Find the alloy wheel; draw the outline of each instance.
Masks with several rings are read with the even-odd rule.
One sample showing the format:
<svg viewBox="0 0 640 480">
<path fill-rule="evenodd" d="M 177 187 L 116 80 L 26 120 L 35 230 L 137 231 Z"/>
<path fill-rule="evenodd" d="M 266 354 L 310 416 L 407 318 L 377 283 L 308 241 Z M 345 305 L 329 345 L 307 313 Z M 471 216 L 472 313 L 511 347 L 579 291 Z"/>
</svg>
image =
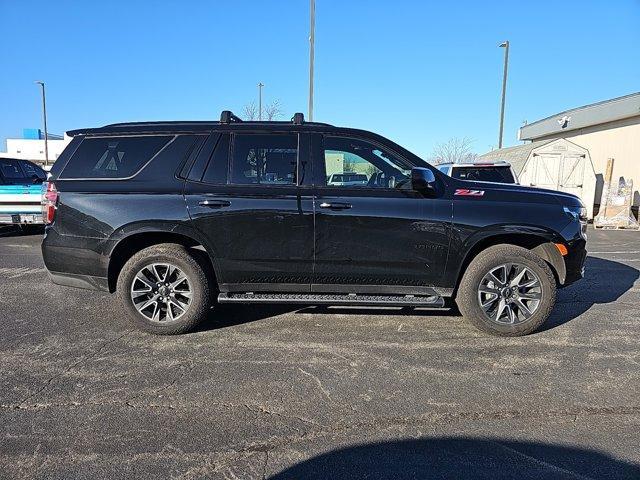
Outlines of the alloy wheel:
<svg viewBox="0 0 640 480">
<path fill-rule="evenodd" d="M 523 322 L 530 318 L 540 306 L 542 298 L 542 285 L 538 275 L 528 267 L 517 263 L 506 263 L 491 269 L 482 279 L 478 288 L 477 297 L 481 308 L 488 319 L 496 323 L 511 325 Z"/>
<path fill-rule="evenodd" d="M 177 320 L 185 314 L 192 300 L 193 293 L 190 281 L 183 271 L 174 265 L 167 263 L 154 263 L 144 267 L 136 274 L 132 283 L 130 293 L 133 304 L 139 313 L 148 320 L 155 322 L 163 322 Z"/>
</svg>

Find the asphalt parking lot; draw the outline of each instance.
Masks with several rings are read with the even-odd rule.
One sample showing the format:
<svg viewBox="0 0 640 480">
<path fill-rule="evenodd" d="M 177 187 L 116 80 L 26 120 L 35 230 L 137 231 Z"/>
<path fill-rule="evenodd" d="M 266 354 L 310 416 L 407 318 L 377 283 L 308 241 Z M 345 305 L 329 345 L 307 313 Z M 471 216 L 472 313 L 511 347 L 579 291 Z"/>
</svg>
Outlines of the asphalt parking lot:
<svg viewBox="0 0 640 480">
<path fill-rule="evenodd" d="M 390 310 L 228 306 L 219 308 L 200 332 L 178 337 L 156 337 L 133 330 L 110 295 L 55 286 L 47 278 L 39 251 L 39 235 L 23 236 L 0 229 L 0 477 L 5 478 L 367 478 L 612 478 L 640 478 L 640 232 L 590 230 L 586 279 L 560 292 L 557 306 L 544 331 L 522 338 L 503 339 L 484 336 L 449 312 Z"/>
</svg>

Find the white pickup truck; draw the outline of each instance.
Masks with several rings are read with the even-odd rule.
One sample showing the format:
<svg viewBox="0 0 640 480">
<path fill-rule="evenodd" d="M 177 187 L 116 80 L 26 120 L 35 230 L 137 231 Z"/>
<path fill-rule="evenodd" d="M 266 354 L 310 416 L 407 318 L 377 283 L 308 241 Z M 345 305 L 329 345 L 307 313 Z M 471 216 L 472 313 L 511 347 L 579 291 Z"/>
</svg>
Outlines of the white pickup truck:
<svg viewBox="0 0 640 480">
<path fill-rule="evenodd" d="M 7 158 L 0 158 L 0 224 L 42 224 L 41 186 L 47 175 L 45 171 L 35 164 L 26 160 Z"/>
</svg>

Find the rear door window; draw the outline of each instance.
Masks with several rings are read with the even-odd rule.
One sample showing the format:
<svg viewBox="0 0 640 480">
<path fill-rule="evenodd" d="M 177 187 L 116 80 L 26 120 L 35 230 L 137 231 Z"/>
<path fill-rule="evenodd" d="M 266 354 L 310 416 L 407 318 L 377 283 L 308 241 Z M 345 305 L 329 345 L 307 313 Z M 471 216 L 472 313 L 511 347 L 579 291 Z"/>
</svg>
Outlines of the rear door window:
<svg viewBox="0 0 640 480">
<path fill-rule="evenodd" d="M 298 135 L 294 133 L 288 134 L 273 133 L 275 134 L 238 134 L 234 135 L 232 174 L 232 184 L 244 184 L 295 185 L 296 181 L 298 149 Z"/>
<path fill-rule="evenodd" d="M 0 178 L 2 179 L 2 183 L 6 185 L 22 185 L 30 183 L 32 182 L 26 177 L 17 160 L 7 159 L 0 159 Z"/>
<path fill-rule="evenodd" d="M 213 184 L 224 184 L 227 182 L 228 162 L 229 158 L 230 136 L 229 134 L 222 134 L 211 157 L 203 177 L 203 182 Z"/>
<path fill-rule="evenodd" d="M 452 177 L 463 180 L 467 180 L 502 183 L 516 183 L 509 166 L 501 166 L 499 167 L 463 167 L 453 168 Z"/>
<path fill-rule="evenodd" d="M 114 137 L 105 137 L 85 138 L 75 152 L 60 175 L 64 179 L 74 179 L 127 178 L 132 176 L 142 169 L 164 147 L 175 137 L 171 136 L 148 136 Z"/>
</svg>

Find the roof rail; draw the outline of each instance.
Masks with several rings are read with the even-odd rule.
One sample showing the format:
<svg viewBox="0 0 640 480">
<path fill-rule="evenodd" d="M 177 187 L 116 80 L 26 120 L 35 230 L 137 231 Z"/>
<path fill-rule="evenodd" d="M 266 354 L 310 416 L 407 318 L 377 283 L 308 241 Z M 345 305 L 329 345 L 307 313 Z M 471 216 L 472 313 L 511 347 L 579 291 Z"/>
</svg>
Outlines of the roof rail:
<svg viewBox="0 0 640 480">
<path fill-rule="evenodd" d="M 228 110 L 225 110 L 221 112 L 220 119 L 220 123 L 227 124 L 231 123 L 232 122 L 242 122 L 242 119 L 241 119 Z"/>
<path fill-rule="evenodd" d="M 299 112 L 295 113 L 291 120 L 294 125 L 302 125 L 304 122 L 304 117 L 303 113 L 302 113 Z"/>
</svg>

